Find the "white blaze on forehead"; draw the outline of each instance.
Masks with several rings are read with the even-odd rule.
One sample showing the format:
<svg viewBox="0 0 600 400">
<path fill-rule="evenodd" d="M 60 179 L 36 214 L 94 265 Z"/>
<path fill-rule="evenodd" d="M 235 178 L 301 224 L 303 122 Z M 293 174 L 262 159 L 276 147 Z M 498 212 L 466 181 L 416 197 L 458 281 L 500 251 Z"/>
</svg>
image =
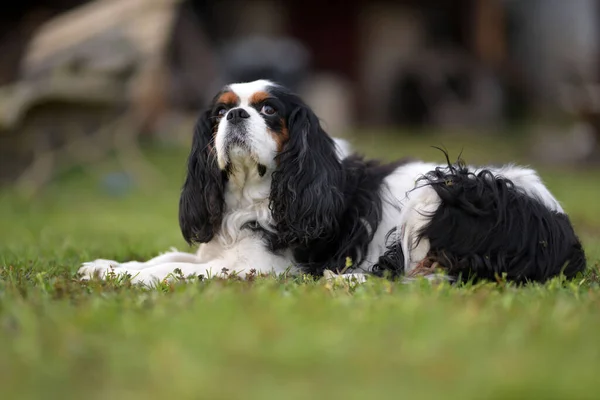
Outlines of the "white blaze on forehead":
<svg viewBox="0 0 600 400">
<path fill-rule="evenodd" d="M 245 83 L 237 83 L 229 85 L 228 88 L 238 96 L 240 100 L 240 105 L 244 106 L 248 106 L 250 99 L 255 93 L 267 91 L 268 88 L 274 86 L 273 82 L 266 80 L 256 80 L 256 81 Z"/>
</svg>

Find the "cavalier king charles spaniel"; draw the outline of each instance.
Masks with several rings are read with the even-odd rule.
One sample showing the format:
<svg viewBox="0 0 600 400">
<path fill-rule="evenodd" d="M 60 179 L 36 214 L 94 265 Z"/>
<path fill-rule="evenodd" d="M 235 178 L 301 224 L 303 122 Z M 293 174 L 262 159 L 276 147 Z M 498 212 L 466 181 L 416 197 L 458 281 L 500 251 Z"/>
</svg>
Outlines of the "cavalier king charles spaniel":
<svg viewBox="0 0 600 400">
<path fill-rule="evenodd" d="M 344 141 L 332 138 L 323 129 L 317 116 L 298 95 L 273 82 L 261 80 L 228 85 L 214 98 L 212 107 L 201 114 L 196 125 L 179 204 L 179 224 L 184 238 L 189 244 L 200 243 L 197 253 L 168 252 L 146 262 L 119 262 L 101 259 L 86 263 L 78 270 L 85 280 L 97 274 L 103 279 L 109 273 L 129 275 L 133 283 L 151 284 L 179 276 L 208 277 L 234 273 L 243 278 L 256 273 L 280 273 L 323 275 L 327 271 L 361 277 L 372 275 L 389 277 L 444 276 L 451 280 L 506 279 L 517 282 L 542 281 L 561 274 L 571 279 L 586 266 L 584 251 L 567 215 L 534 170 L 514 165 L 480 168 L 457 163 L 436 164 L 413 160 L 384 163 L 352 154 Z"/>
</svg>

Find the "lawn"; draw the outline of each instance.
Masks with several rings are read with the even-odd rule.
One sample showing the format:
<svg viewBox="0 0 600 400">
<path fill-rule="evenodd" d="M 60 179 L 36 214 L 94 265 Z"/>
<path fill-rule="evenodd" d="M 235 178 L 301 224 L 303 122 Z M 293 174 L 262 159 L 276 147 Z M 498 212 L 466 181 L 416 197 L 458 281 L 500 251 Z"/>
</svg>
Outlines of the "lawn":
<svg viewBox="0 0 600 400">
<path fill-rule="evenodd" d="M 260 278 L 251 283 L 228 280 L 168 285 L 149 291 L 117 282 L 80 283 L 73 278 L 80 262 L 97 258 L 125 260 L 149 258 L 173 246 L 187 250 L 177 226 L 177 205 L 187 148 L 149 148 L 147 154 L 162 179 L 128 187 L 116 174 L 115 163 L 68 171 L 43 193 L 24 203 L 12 190 L 0 192 L 0 381 L 1 399 L 179 399 L 386 398 L 505 399 L 509 398 L 580 399 L 600 398 L 597 374 L 600 369 L 600 281 L 596 274 L 600 258 L 600 185 L 600 170 L 541 166 L 541 176 L 569 212 L 586 246 L 591 271 L 573 282 L 556 281 L 520 288 L 502 283 L 463 287 L 418 282 L 410 286 L 375 279 L 357 287 L 299 278 Z M 429 145 L 445 145 L 454 157 L 461 151 L 466 162 L 528 161 L 522 139 L 481 137 L 474 139 L 447 136 L 405 137 L 385 134 L 361 136 L 355 143 L 367 154 L 388 159 L 409 155 L 442 161 L 442 154 Z"/>
</svg>

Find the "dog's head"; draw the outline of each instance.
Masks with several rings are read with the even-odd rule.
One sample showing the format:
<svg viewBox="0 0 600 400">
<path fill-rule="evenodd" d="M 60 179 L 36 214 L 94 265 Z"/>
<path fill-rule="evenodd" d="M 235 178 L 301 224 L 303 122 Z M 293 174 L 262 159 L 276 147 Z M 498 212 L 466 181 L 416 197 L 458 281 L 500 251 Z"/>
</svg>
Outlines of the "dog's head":
<svg viewBox="0 0 600 400">
<path fill-rule="evenodd" d="M 295 94 L 283 87 L 269 81 L 259 81 L 232 84 L 225 87 L 214 97 L 211 107 L 201 115 L 196 125 L 191 152 L 189 156 L 187 177 L 181 194 L 179 216 L 182 233 L 188 243 L 210 241 L 219 229 L 226 205 L 224 199 L 231 178 L 235 175 L 237 180 L 263 182 L 270 186 L 269 207 L 280 242 L 290 245 L 306 243 L 318 238 L 325 238 L 335 230 L 344 207 L 343 192 L 344 175 L 337 143 L 323 130 L 315 113 Z"/>
</svg>

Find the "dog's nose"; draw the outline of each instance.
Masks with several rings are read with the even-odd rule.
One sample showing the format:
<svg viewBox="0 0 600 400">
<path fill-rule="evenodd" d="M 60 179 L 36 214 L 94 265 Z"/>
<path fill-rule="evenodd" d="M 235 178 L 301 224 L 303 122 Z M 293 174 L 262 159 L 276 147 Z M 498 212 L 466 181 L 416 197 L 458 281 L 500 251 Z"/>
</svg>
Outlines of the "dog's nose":
<svg viewBox="0 0 600 400">
<path fill-rule="evenodd" d="M 247 111 L 242 108 L 235 108 L 231 110 L 230 110 L 227 115 L 227 120 L 234 124 L 239 122 L 250 117 L 250 115 Z"/>
</svg>

